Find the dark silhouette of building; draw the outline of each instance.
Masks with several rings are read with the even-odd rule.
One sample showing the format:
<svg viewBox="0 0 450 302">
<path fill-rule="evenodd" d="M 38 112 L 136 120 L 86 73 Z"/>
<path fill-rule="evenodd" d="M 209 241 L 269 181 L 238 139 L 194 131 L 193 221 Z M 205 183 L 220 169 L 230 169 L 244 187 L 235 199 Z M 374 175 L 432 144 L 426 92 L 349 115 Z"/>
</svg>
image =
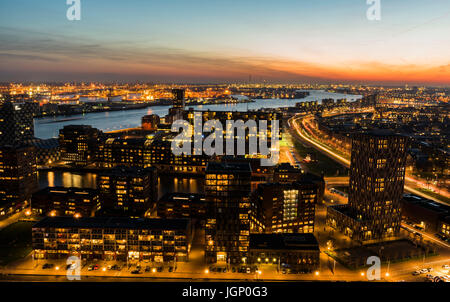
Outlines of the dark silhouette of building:
<svg viewBox="0 0 450 302">
<path fill-rule="evenodd" d="M 199 221 L 205 219 L 206 215 L 206 203 L 204 194 L 184 193 L 168 193 L 158 200 L 157 207 L 157 213 L 158 217 L 163 218 L 187 218 Z"/>
<path fill-rule="evenodd" d="M 185 107 L 185 93 L 184 89 L 173 89 L 173 106 L 169 110 L 166 120 L 167 123 L 172 123 L 177 120 L 183 119 L 183 115 Z"/>
<path fill-rule="evenodd" d="M 278 271 L 285 270 L 294 273 L 311 273 L 319 268 L 319 263 L 320 251 L 318 242 L 313 234 L 292 234 L 250 234 L 249 257 L 248 263 L 259 265 L 263 264 L 277 266 Z"/>
<path fill-rule="evenodd" d="M 10 145 L 23 144 L 34 138 L 34 126 L 33 117 L 38 111 L 38 104 L 33 102 L 22 102 L 6 101 L 0 107 L 0 145 Z"/>
<path fill-rule="evenodd" d="M 441 222 L 445 217 L 450 216 L 450 206 L 438 203 L 431 200 L 427 199 L 414 195 L 408 194 L 404 194 L 402 201 L 402 207 L 401 212 L 404 219 L 410 223 L 423 230 L 430 233 L 438 233 L 441 229 Z"/>
</svg>

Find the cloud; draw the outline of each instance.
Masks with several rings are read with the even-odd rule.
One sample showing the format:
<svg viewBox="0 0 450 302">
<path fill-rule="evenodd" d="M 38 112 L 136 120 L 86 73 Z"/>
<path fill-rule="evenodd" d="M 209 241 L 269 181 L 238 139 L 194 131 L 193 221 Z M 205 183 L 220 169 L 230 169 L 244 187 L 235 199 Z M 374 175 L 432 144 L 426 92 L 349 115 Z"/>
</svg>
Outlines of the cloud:
<svg viewBox="0 0 450 302">
<path fill-rule="evenodd" d="M 415 81 L 427 83 L 433 82 L 450 84 L 449 65 L 443 64 L 439 66 L 422 66 L 410 64 L 395 65 L 374 61 L 354 61 L 334 64 L 333 66 L 279 57 L 257 56 L 252 55 L 246 56 L 204 51 L 198 51 L 160 46 L 145 46 L 145 43 L 136 43 L 132 41 L 105 41 L 31 31 L 0 27 L 0 56 L 5 59 L 0 62 L 0 80 L 5 81 L 35 80 L 50 81 L 60 80 L 67 81 L 73 80 L 126 81 L 142 80 L 157 81 L 210 82 L 227 81 L 245 81 L 250 74 L 256 80 L 300 82 L 305 81 L 313 82 L 346 81 L 385 81 L 390 82 Z"/>
</svg>

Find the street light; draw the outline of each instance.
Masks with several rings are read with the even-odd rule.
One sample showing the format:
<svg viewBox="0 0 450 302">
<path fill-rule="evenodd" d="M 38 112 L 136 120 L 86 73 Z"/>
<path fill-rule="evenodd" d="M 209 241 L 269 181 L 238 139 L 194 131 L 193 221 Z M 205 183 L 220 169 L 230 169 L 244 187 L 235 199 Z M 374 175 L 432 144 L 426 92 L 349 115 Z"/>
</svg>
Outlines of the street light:
<svg viewBox="0 0 450 302">
<path fill-rule="evenodd" d="M 208 274 L 209 272 L 209 270 L 207 269 L 205 269 L 205 274 Z"/>
<path fill-rule="evenodd" d="M 316 271 L 315 274 L 317 277 L 319 275 L 319 271 Z"/>
</svg>

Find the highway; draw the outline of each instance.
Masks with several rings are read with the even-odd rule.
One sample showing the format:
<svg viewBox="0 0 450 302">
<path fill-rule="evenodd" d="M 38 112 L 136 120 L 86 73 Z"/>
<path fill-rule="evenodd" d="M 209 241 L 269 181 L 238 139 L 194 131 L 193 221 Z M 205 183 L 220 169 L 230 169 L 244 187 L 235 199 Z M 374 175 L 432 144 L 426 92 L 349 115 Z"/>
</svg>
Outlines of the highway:
<svg viewBox="0 0 450 302">
<path fill-rule="evenodd" d="M 332 158 L 346 167 L 350 167 L 350 160 L 336 153 L 330 149 L 320 144 L 306 136 L 303 132 L 298 124 L 299 117 L 294 117 L 289 120 L 288 124 L 294 128 L 298 137 L 305 141 L 323 153 Z M 434 197 L 422 192 L 415 189 L 405 184 L 405 190 L 416 195 L 432 200 L 439 203 L 447 205 L 448 204 Z M 416 180 L 410 177 L 406 176 L 405 180 L 409 181 L 413 181 L 417 182 Z"/>
</svg>

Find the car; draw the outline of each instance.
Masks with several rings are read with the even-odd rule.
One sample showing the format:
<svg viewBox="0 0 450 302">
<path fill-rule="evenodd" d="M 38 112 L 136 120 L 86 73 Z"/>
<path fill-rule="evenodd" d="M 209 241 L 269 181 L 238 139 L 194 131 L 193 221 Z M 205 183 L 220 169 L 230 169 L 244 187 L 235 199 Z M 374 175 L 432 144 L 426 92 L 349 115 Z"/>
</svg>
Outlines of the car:
<svg viewBox="0 0 450 302">
<path fill-rule="evenodd" d="M 448 269 L 446 270 L 450 269 L 450 266 L 446 264 L 447 265 L 443 265 L 442 268 L 444 269 Z"/>
<path fill-rule="evenodd" d="M 427 269 L 428 272 L 432 272 L 433 270 L 434 269 L 430 267 L 428 268 Z"/>
<path fill-rule="evenodd" d="M 140 274 L 141 273 L 140 270 L 134 269 L 136 270 L 131 271 L 131 274 Z"/>
<path fill-rule="evenodd" d="M 150 266 L 146 266 L 145 268 L 145 272 L 150 272 L 151 268 Z"/>
<path fill-rule="evenodd" d="M 141 266 L 139 265 L 137 265 L 136 268 L 137 270 L 141 270 Z"/>
<path fill-rule="evenodd" d="M 93 270 L 98 270 L 99 268 L 99 266 L 97 264 L 93 266 Z"/>
<path fill-rule="evenodd" d="M 246 272 L 247 274 L 251 273 L 251 268 L 249 267 L 246 268 Z"/>
<path fill-rule="evenodd" d="M 415 276 L 422 274 L 421 273 L 421 272 L 417 270 L 413 272 L 412 275 Z"/>
<path fill-rule="evenodd" d="M 424 268 L 425 269 L 422 269 L 418 272 L 421 274 L 423 274 L 429 272 L 428 269 Z"/>
<path fill-rule="evenodd" d="M 42 268 L 45 269 L 50 269 L 54 267 L 54 264 L 45 263 Z"/>
<path fill-rule="evenodd" d="M 94 265 L 89 265 L 88 267 L 88 271 L 92 271 L 94 269 Z"/>
<path fill-rule="evenodd" d="M 287 270 L 286 269 L 282 269 L 282 274 L 287 274 Z"/>
<path fill-rule="evenodd" d="M 426 276 L 427 280 L 428 278 L 429 280 L 434 278 L 434 276 L 430 274 L 427 274 Z"/>
</svg>

